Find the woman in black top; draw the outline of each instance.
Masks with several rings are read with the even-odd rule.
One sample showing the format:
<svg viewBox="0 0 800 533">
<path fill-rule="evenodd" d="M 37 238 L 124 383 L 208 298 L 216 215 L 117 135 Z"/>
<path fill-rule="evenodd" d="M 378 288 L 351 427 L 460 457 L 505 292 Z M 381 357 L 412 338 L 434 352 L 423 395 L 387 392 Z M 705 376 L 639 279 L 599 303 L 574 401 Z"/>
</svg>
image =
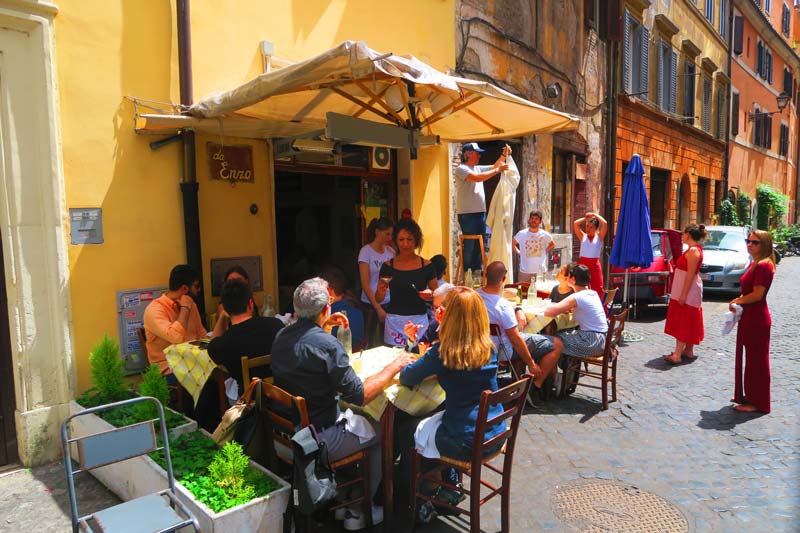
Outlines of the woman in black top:
<svg viewBox="0 0 800 533">
<path fill-rule="evenodd" d="M 385 344 L 396 346 L 405 346 L 407 339 L 403 327 L 409 322 L 417 324 L 424 330 L 428 325 L 426 301 L 432 300 L 432 292 L 438 285 L 434 266 L 415 252 L 422 246 L 422 233 L 418 224 L 410 219 L 402 219 L 394 226 L 393 239 L 398 252 L 394 258 L 382 265 L 376 298 L 379 302 L 388 287 L 391 294 L 391 301 L 386 305 L 387 316 L 385 324 L 384 339 Z"/>
</svg>

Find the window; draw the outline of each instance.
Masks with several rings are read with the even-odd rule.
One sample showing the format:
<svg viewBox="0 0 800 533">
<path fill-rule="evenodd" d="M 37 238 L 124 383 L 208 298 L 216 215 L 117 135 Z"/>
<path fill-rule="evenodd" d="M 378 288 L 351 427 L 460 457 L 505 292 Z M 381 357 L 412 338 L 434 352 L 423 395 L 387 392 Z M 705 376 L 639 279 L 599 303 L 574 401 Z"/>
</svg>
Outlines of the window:
<svg viewBox="0 0 800 533">
<path fill-rule="evenodd" d="M 792 96 L 793 84 L 793 76 L 790 70 L 784 67 L 783 74 L 783 87 L 782 91 L 787 95 Z"/>
<path fill-rule="evenodd" d="M 771 52 L 767 46 L 759 39 L 757 43 L 756 54 L 756 71 L 761 78 L 771 84 L 773 79 L 773 57 Z"/>
<path fill-rule="evenodd" d="M 632 16 L 626 9 L 624 19 L 623 56 L 623 89 L 625 93 L 636 95 L 647 100 L 649 69 L 649 30 L 638 20 Z"/>
<path fill-rule="evenodd" d="M 698 176 L 696 204 L 697 213 L 696 220 L 700 223 L 705 223 L 707 220 L 709 215 L 708 208 L 708 199 L 710 187 L 709 186 L 709 179 Z"/>
<path fill-rule="evenodd" d="M 784 36 L 788 38 L 790 35 L 790 11 L 789 7 L 785 4 L 783 4 L 782 9 L 781 30 Z"/>
<path fill-rule="evenodd" d="M 710 133 L 711 127 L 711 104 L 712 88 L 711 81 L 708 77 L 704 77 L 703 84 L 703 106 L 702 127 L 704 131 Z"/>
<path fill-rule="evenodd" d="M 788 156 L 788 152 L 789 130 L 788 125 L 781 123 L 780 128 L 779 151 L 779 155 L 784 156 Z"/>
<path fill-rule="evenodd" d="M 685 122 L 690 125 L 694 124 L 695 108 L 695 85 L 696 65 L 687 57 L 684 66 L 683 91 L 683 104 L 682 113 L 685 118 Z"/>
<path fill-rule="evenodd" d="M 733 38 L 733 52 L 738 55 L 741 55 L 743 51 L 743 17 L 739 15 L 734 17 L 733 28 L 734 33 Z"/>
<path fill-rule="evenodd" d="M 733 92 L 731 98 L 732 98 L 731 107 L 731 118 L 730 116 L 731 124 L 731 137 L 736 137 L 739 132 L 739 92 Z"/>
<path fill-rule="evenodd" d="M 721 139 L 723 138 L 725 125 L 724 121 L 725 113 L 724 115 L 725 107 L 724 105 L 725 101 L 725 91 L 723 86 L 718 85 L 716 93 L 716 101 L 715 103 L 716 107 L 714 115 L 714 119 L 715 123 L 714 128 L 716 138 Z"/>
<path fill-rule="evenodd" d="M 720 11 L 719 28 L 719 32 L 722 37 L 727 40 L 727 3 L 728 0 L 720 0 Z"/>
<path fill-rule="evenodd" d="M 705 7 L 705 16 L 709 22 L 713 25 L 714 17 L 714 0 L 706 0 Z"/>
<path fill-rule="evenodd" d="M 771 9 L 771 0 L 765 0 L 764 5 L 764 11 L 768 14 L 770 13 Z"/>
<path fill-rule="evenodd" d="M 772 117 L 766 112 L 761 112 L 759 106 L 755 104 L 752 118 L 754 123 L 753 130 L 753 144 L 767 149 L 771 148 Z"/>
<path fill-rule="evenodd" d="M 662 39 L 659 40 L 658 63 L 657 104 L 662 111 L 676 113 L 677 79 L 677 54 L 672 48 L 669 42 Z"/>
</svg>

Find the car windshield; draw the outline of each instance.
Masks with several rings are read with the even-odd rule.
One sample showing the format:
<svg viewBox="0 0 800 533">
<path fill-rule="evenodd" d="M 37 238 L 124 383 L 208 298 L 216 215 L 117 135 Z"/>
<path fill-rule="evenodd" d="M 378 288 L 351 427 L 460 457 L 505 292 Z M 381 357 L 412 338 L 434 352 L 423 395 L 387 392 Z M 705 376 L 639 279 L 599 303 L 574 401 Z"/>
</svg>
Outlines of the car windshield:
<svg viewBox="0 0 800 533">
<path fill-rule="evenodd" d="M 661 236 L 659 233 L 652 232 L 651 237 L 653 256 L 658 257 L 663 255 Z"/>
<path fill-rule="evenodd" d="M 703 244 L 703 248 L 707 250 L 728 250 L 747 253 L 746 246 L 744 241 L 745 237 L 744 233 L 740 231 L 708 230 L 708 238 Z"/>
</svg>

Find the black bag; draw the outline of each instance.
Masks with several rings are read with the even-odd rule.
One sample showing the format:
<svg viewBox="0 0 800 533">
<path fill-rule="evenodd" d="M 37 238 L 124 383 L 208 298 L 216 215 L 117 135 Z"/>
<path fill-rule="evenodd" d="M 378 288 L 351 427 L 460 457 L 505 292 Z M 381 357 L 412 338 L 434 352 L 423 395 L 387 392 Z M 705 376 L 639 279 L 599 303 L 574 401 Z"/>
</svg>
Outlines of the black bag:
<svg viewBox="0 0 800 533">
<path fill-rule="evenodd" d="M 296 432 L 292 438 L 293 448 L 293 502 L 296 509 L 304 515 L 310 515 L 335 497 L 337 486 L 334 473 L 331 469 L 328 459 L 328 451 L 323 442 L 319 442 L 316 431 L 311 425 Z"/>
</svg>

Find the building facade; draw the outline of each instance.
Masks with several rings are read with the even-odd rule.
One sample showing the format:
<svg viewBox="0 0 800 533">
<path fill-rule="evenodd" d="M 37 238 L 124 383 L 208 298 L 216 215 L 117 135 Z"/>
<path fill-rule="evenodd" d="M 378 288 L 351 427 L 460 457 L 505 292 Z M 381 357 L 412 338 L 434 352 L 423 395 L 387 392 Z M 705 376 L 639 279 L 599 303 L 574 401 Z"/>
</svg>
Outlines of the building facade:
<svg viewBox="0 0 800 533">
<path fill-rule="evenodd" d="M 679 0 L 668 2 L 657 0 L 628 0 L 623 4 L 621 58 L 618 64 L 619 83 L 615 183 L 615 211 L 619 209 L 624 169 L 634 153 L 642 157 L 649 200 L 652 227 L 681 229 L 691 222 L 710 223 L 724 192 L 726 115 L 729 78 L 727 74 L 728 0 Z"/>
<path fill-rule="evenodd" d="M 796 7 L 790 2 L 778 0 L 734 0 L 731 75 L 732 92 L 731 111 L 729 188 L 734 196 L 745 195 L 755 201 L 757 184 L 766 184 L 791 198 L 786 222 L 796 222 L 798 165 L 797 129 L 798 125 L 797 77 L 800 70 L 800 59 L 797 52 L 798 20 Z"/>
<path fill-rule="evenodd" d="M 580 128 L 574 132 L 538 135 L 507 140 L 512 146 L 520 169 L 521 181 L 517 194 L 515 230 L 527 226 L 528 213 L 535 209 L 543 212 L 543 226 L 555 236 L 562 263 L 572 255 L 572 220 L 590 211 L 603 211 L 606 190 L 603 171 L 606 121 L 606 44 L 599 30 L 606 13 L 605 2 L 577 0 L 554 2 L 539 0 L 486 1 L 482 0 L 461 0 L 456 2 L 457 40 L 455 71 L 461 76 L 489 81 L 513 93 L 540 104 L 573 114 L 580 118 Z M 491 196 L 496 179 L 486 183 L 487 195 Z M 498 152 L 503 143 L 496 143 L 489 156 Z"/>
<path fill-rule="evenodd" d="M 144 109 L 181 101 L 175 2 L 13 0 L 0 3 L 0 162 L 0 222 L 5 293 L 0 316 L 0 407 L 3 413 L 1 462 L 39 464 L 59 454 L 59 425 L 66 415 L 70 399 L 90 386 L 88 353 L 105 332 L 118 339 L 125 353 L 135 331 L 119 331 L 119 318 L 125 313 L 116 298 L 118 291 L 165 286 L 172 265 L 187 262 L 182 190 L 184 159 L 182 144 L 167 136 L 136 134 L 134 117 Z M 217 309 L 212 277 L 216 260 L 245 258 L 257 267 L 257 301 L 270 296 L 280 307 L 297 271 L 312 272 L 323 254 L 352 273 L 368 216 L 384 214 L 394 217 L 407 207 L 425 230 L 424 257 L 449 249 L 449 154 L 447 144 L 420 149 L 416 159 L 400 149 L 380 158 L 369 148 L 276 158 L 273 142 L 198 133 L 193 144 L 197 176 L 186 188 L 197 188 L 199 251 L 203 272 L 205 309 Z M 307 59 L 347 40 L 363 40 L 375 50 L 412 55 L 442 71 L 455 64 L 454 0 L 410 0 L 402 9 L 365 0 L 345 1 L 192 2 L 191 6 L 192 83 L 196 98 L 236 87 L 262 73 L 266 67 Z M 250 154 L 248 180 L 219 180 L 215 156 L 231 145 Z M 92 228 L 73 232 L 89 217 Z"/>
</svg>

